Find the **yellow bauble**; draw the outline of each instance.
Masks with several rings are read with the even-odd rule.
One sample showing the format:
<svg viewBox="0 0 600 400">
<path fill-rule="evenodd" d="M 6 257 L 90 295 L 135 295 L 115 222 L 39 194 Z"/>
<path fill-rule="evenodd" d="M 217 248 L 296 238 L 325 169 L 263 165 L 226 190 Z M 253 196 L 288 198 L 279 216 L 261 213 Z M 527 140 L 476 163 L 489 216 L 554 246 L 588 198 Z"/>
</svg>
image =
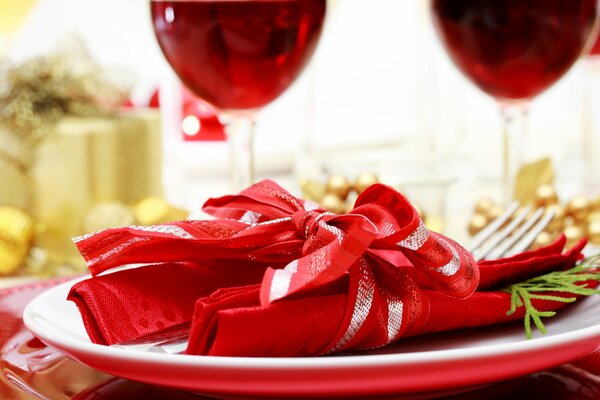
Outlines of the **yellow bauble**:
<svg viewBox="0 0 600 400">
<path fill-rule="evenodd" d="M 583 229 L 578 226 L 574 225 L 567 227 L 564 231 L 564 233 L 567 239 L 567 245 L 570 246 L 574 244 L 583 238 L 584 234 Z"/>
<path fill-rule="evenodd" d="M 330 176 L 327 182 L 326 187 L 327 194 L 331 194 L 336 196 L 343 201 L 345 200 L 349 193 L 351 188 L 351 186 L 348 180 L 344 175 L 339 174 L 335 174 Z"/>
<path fill-rule="evenodd" d="M 480 232 L 483 228 L 487 225 L 488 221 L 486 217 L 480 214 L 475 214 L 471 219 L 468 226 L 468 230 L 470 235 L 473 236 Z"/>
<path fill-rule="evenodd" d="M 488 220 L 488 221 L 492 221 L 500 216 L 504 213 L 504 209 L 498 205 L 494 205 L 486 211 L 484 214 Z"/>
<path fill-rule="evenodd" d="M 597 196 L 592 205 L 594 211 L 600 212 L 600 196 Z"/>
<path fill-rule="evenodd" d="M 354 188 L 359 194 L 367 188 L 374 184 L 378 183 L 379 179 L 377 175 L 367 172 L 365 172 L 358 175 L 354 184 Z"/>
<path fill-rule="evenodd" d="M 553 235 L 548 232 L 541 232 L 536 238 L 532 246 L 534 249 L 546 246 L 552 243 L 553 239 Z"/>
<path fill-rule="evenodd" d="M 548 230 L 554 232 L 563 230 L 565 225 L 565 213 L 563 208 L 559 205 L 555 204 L 556 205 L 551 205 L 547 208 L 545 212 L 548 213 L 552 212 L 554 215 L 551 221 L 546 228 Z"/>
<path fill-rule="evenodd" d="M 579 195 L 572 198 L 567 205 L 565 209 L 565 213 L 573 218 L 577 222 L 581 222 L 585 221 L 589 214 L 591 209 L 590 201 L 584 196 Z"/>
<path fill-rule="evenodd" d="M 558 203 L 558 196 L 555 189 L 550 185 L 542 185 L 537 188 L 535 195 L 535 204 L 541 207 L 546 207 Z"/>
<path fill-rule="evenodd" d="M 587 234 L 588 240 L 592 243 L 596 245 L 600 245 L 600 220 L 596 220 L 590 222 L 587 227 Z"/>
<path fill-rule="evenodd" d="M 24 260 L 29 250 L 34 231 L 34 224 L 30 215 L 19 209 L 13 207 L 3 206 L 0 209 L 0 274 L 9 274 L 14 273 Z"/>
<path fill-rule="evenodd" d="M 321 201 L 321 206 L 327 210 L 337 214 L 343 214 L 346 210 L 344 201 L 334 194 L 328 193 L 330 194 L 325 195 Z"/>
<path fill-rule="evenodd" d="M 142 225 L 152 225 L 187 219 L 188 213 L 186 210 L 177 208 L 169 204 L 164 198 L 155 196 L 150 196 L 138 202 L 133 208 L 133 210 L 136 220 Z"/>
<path fill-rule="evenodd" d="M 489 198 L 481 198 L 475 205 L 474 210 L 475 214 L 486 215 L 487 215 L 488 211 L 494 206 L 494 202 Z"/>
<path fill-rule="evenodd" d="M 316 202 L 320 202 L 326 193 L 326 189 L 324 184 L 318 181 L 314 180 L 307 179 L 303 179 L 300 181 L 300 185 L 304 199 L 310 200 Z"/>
</svg>

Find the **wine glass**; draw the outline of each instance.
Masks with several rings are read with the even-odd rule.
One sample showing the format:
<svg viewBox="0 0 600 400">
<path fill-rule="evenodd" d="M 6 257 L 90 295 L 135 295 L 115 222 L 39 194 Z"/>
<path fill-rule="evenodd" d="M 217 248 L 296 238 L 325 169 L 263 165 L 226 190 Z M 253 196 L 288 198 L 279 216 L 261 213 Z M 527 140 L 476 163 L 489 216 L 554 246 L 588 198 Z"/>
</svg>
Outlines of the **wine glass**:
<svg viewBox="0 0 600 400">
<path fill-rule="evenodd" d="M 150 5 L 154 31 L 165 57 L 178 76 L 194 93 L 217 109 L 221 122 L 225 125 L 230 147 L 231 169 L 233 189 L 238 191 L 254 181 L 253 134 L 258 111 L 281 95 L 299 76 L 315 51 L 323 26 L 327 0 L 151 0 Z"/>
<path fill-rule="evenodd" d="M 597 15 L 597 0 L 430 0 L 434 25 L 444 47 L 453 62 L 468 79 L 498 102 L 503 122 L 503 184 L 505 201 L 510 201 L 517 169 L 521 161 L 521 148 L 516 139 L 523 139 L 528 106 L 532 99 L 558 81 L 572 66 L 582 53 L 595 26 Z"/>
</svg>

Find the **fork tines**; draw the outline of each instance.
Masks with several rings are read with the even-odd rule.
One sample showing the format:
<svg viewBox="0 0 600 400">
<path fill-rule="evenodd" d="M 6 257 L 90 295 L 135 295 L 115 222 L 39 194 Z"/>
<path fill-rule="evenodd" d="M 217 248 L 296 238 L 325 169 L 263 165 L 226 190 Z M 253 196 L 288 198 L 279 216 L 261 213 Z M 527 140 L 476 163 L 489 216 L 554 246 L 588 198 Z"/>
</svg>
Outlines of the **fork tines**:
<svg viewBox="0 0 600 400">
<path fill-rule="evenodd" d="M 476 261 L 480 261 L 484 259 L 493 259 L 510 256 L 526 250 L 551 221 L 554 216 L 554 212 L 550 211 L 546 213 L 544 208 L 538 208 L 532 214 L 532 206 L 527 206 L 519 210 L 519 202 L 513 202 L 504 213 L 491 222 L 472 239 L 469 249 L 473 254 Z"/>
</svg>

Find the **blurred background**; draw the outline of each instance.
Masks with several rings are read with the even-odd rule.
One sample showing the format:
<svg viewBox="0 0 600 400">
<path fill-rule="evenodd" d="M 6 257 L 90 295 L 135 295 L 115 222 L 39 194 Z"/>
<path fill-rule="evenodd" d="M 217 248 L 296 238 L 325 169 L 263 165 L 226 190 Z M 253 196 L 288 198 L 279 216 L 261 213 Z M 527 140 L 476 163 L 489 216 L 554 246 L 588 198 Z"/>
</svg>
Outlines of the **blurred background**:
<svg viewBox="0 0 600 400">
<path fill-rule="evenodd" d="M 332 176 L 348 186 L 361 175 L 367 181 L 373 177 L 404 191 L 430 218 L 431 225 L 457 238 L 467 240 L 472 219 L 485 199 L 501 205 L 501 122 L 496 102 L 473 85 L 452 64 L 435 33 L 427 1 L 372 0 L 368 2 L 330 0 L 326 23 L 317 51 L 297 83 L 261 112 L 255 143 L 257 178 L 273 178 L 297 195 L 322 199 Z M 209 107 L 183 88 L 162 54 L 153 31 L 147 0 L 0 0 L 0 48 L 3 69 L 22 69 L 30 60 L 55 54 L 61 59 L 85 59 L 85 65 L 110 77 L 122 97 L 128 117 L 145 123 L 107 142 L 101 138 L 85 139 L 80 136 L 130 129 L 98 121 L 58 121 L 64 142 L 57 143 L 56 136 L 35 147 L 35 162 L 26 163 L 27 177 L 11 189 L 6 182 L 4 202 L 14 210 L 0 215 L 21 221 L 20 234 L 29 243 L 17 252 L 5 250 L 14 260 L 6 272 L 13 274 L 28 256 L 29 271 L 45 273 L 49 260 L 55 258 L 54 266 L 71 262 L 71 255 L 47 233 L 59 230 L 67 237 L 122 223 L 151 223 L 188 215 L 197 216 L 204 199 L 229 192 L 228 151 L 223 129 Z M 537 97 L 531 106 L 523 148 L 525 162 L 548 160 L 530 172 L 530 192 L 542 184 L 551 184 L 561 204 L 567 205 L 574 197 L 585 195 L 591 213 L 600 191 L 600 72 L 592 56 L 580 60 L 558 83 Z M 33 185 L 33 199 L 14 200 L 23 185 Z M 17 81 L 3 80 L 4 89 Z M 16 214 L 14 209 L 25 210 L 26 216 Z M 0 138 L 9 147 L 7 136 Z"/>
</svg>

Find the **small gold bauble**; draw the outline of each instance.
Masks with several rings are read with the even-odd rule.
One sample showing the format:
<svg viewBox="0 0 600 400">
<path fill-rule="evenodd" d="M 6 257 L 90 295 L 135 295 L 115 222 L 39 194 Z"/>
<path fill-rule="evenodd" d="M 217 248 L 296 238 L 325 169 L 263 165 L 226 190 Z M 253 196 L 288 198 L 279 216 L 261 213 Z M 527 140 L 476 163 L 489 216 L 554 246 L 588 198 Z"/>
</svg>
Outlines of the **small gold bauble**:
<svg viewBox="0 0 600 400">
<path fill-rule="evenodd" d="M 115 202 L 99 203 L 91 209 L 84 219 L 83 224 L 83 228 L 85 233 L 93 232 L 113 227 L 129 225 L 136 223 L 135 215 L 132 209 L 123 203 Z"/>
<path fill-rule="evenodd" d="M 475 214 L 471 219 L 471 220 L 468 226 L 468 231 L 471 236 L 475 235 L 479 232 L 487 225 L 488 221 L 486 217 L 480 214 Z"/>
<path fill-rule="evenodd" d="M 596 221 L 600 221 L 600 211 L 595 211 L 591 213 L 588 216 L 587 220 L 590 222 Z"/>
<path fill-rule="evenodd" d="M 573 218 L 576 222 L 580 222 L 585 221 L 590 212 L 591 207 L 588 199 L 584 196 L 579 195 L 572 198 L 566 206 L 565 213 Z"/>
<path fill-rule="evenodd" d="M 600 196 L 599 196 L 593 201 L 592 206 L 594 211 L 599 212 L 600 212 Z"/>
<path fill-rule="evenodd" d="M 574 225 L 566 228 L 565 227 L 564 233 L 567 239 L 567 245 L 570 246 L 574 244 L 583 238 L 584 234 L 583 229 L 578 226 Z"/>
<path fill-rule="evenodd" d="M 15 272 L 23 262 L 29 250 L 34 231 L 34 225 L 33 220 L 30 215 L 17 208 L 6 206 L 0 207 L 0 274 L 10 274 Z"/>
<path fill-rule="evenodd" d="M 587 236 L 590 242 L 596 245 L 600 245 L 600 220 L 595 220 L 597 221 L 592 221 L 588 224 L 587 229 Z"/>
<path fill-rule="evenodd" d="M 188 213 L 186 210 L 177 208 L 171 205 L 163 198 L 155 196 L 149 196 L 140 201 L 132 208 L 136 219 L 141 225 L 152 225 L 187 219 Z"/>
<path fill-rule="evenodd" d="M 327 210 L 332 212 L 338 214 L 344 213 L 346 208 L 343 200 L 337 196 L 333 194 L 329 193 L 330 194 L 325 195 L 321 201 L 321 206 Z"/>
<path fill-rule="evenodd" d="M 554 188 L 550 185 L 542 185 L 537 188 L 535 195 L 535 204 L 541 207 L 546 207 L 558 203 L 558 196 Z"/>
<path fill-rule="evenodd" d="M 474 213 L 477 214 L 483 215 L 487 215 L 488 211 L 494 206 L 494 202 L 489 198 L 483 198 L 479 200 L 478 200 L 474 207 Z"/>
<path fill-rule="evenodd" d="M 327 182 L 326 186 L 326 190 L 328 194 L 332 194 L 343 200 L 341 201 L 345 200 L 349 193 L 351 188 L 351 186 L 348 180 L 344 175 L 340 174 L 335 174 L 330 176 Z"/>
<path fill-rule="evenodd" d="M 367 172 L 363 172 L 358 175 L 354 184 L 354 188 L 359 194 L 369 187 L 374 184 L 379 183 L 379 179 L 377 175 Z"/>
<path fill-rule="evenodd" d="M 494 205 L 488 209 L 487 212 L 483 213 L 488 220 L 488 221 L 492 221 L 503 214 L 504 213 L 504 209 L 500 206 L 496 205 Z"/>
<path fill-rule="evenodd" d="M 304 199 L 311 200 L 318 203 L 322 200 L 326 193 L 326 189 L 325 184 L 315 180 L 305 179 L 300 181 L 300 185 Z"/>
<path fill-rule="evenodd" d="M 562 231 L 565 225 L 565 213 L 563 208 L 559 205 L 555 204 L 556 205 L 551 205 L 546 208 L 545 212 L 548 213 L 552 212 L 554 215 L 552 219 L 548 225 L 546 229 L 551 232 Z"/>
<path fill-rule="evenodd" d="M 542 247 L 546 246 L 552 243 L 553 239 L 553 235 L 551 233 L 544 231 L 537 236 L 533 244 L 532 243 L 532 248 L 536 249 Z"/>
</svg>

